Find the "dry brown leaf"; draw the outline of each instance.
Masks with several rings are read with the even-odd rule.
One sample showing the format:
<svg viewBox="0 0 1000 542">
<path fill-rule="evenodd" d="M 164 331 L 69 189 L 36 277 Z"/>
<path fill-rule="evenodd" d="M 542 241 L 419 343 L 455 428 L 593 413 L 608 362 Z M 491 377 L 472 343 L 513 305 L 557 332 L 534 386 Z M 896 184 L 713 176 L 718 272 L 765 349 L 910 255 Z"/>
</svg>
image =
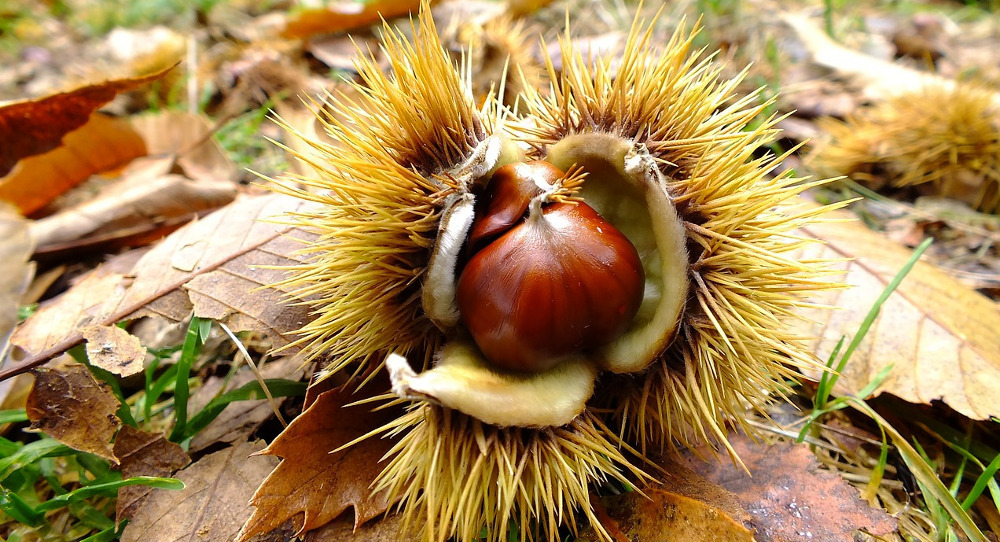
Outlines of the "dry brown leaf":
<svg viewBox="0 0 1000 542">
<path fill-rule="evenodd" d="M 66 135 L 61 146 L 42 154 L 23 159 L 0 181 L 0 199 L 14 203 L 25 215 L 37 211 L 68 190 L 78 185 L 94 174 L 120 167 L 135 158 L 146 154 L 146 149 L 141 137 L 135 132 L 127 121 L 94 113 L 86 124 Z"/>
<path fill-rule="evenodd" d="M 238 169 L 219 144 L 212 138 L 213 126 L 205 117 L 181 111 L 165 111 L 130 118 L 133 127 L 143 137 L 149 155 L 167 155 L 176 156 L 176 164 L 188 178 L 203 181 L 235 181 Z"/>
<path fill-rule="evenodd" d="M 122 328 L 113 326 L 85 326 L 81 331 L 87 343 L 86 349 L 89 362 L 94 365 L 110 372 L 124 377 L 142 372 L 147 349 L 141 345 L 139 339 L 131 335 Z"/>
<path fill-rule="evenodd" d="M 0 108 L 0 139 L 4 144 L 0 149 L 0 175 L 6 175 L 18 160 L 56 148 L 66 134 L 84 125 L 96 109 L 114 98 L 117 94 L 157 79 L 167 73 L 168 69 L 145 76 L 111 80 L 52 95 L 39 99 L 8 104 Z"/>
<path fill-rule="evenodd" d="M 120 460 L 119 468 L 124 478 L 139 476 L 167 477 L 190 463 L 190 458 L 179 445 L 168 441 L 163 434 L 153 434 L 126 425 L 121 428 L 116 437 L 113 449 L 114 453 Z M 118 494 L 116 519 L 120 522 L 125 519 L 131 519 L 140 508 L 153 489 L 146 485 L 120 487 Z"/>
<path fill-rule="evenodd" d="M 283 36 L 289 38 L 307 38 L 314 35 L 342 31 L 378 23 L 383 18 L 388 19 L 407 15 L 418 10 L 420 4 L 420 0 L 376 0 L 368 2 L 350 2 L 331 4 L 325 8 L 304 10 L 287 22 Z"/>
<path fill-rule="evenodd" d="M 840 74 L 854 79 L 864 87 L 866 95 L 872 98 L 879 99 L 908 92 L 919 91 L 929 86 L 941 87 L 946 90 L 955 90 L 956 81 L 931 73 L 918 71 L 896 63 L 886 61 L 843 47 L 835 42 L 816 24 L 806 16 L 792 13 L 783 13 L 780 18 L 794 30 L 811 55 L 813 62 Z M 994 94 L 994 103 L 1000 105 L 1000 92 Z"/>
<path fill-rule="evenodd" d="M 247 442 L 205 456 L 175 476 L 186 484 L 186 489 L 179 491 L 154 491 L 135 515 L 121 537 L 122 542 L 209 541 L 231 541 L 251 512 L 247 498 L 278 461 L 274 458 L 256 455 L 262 448 L 262 442 Z"/>
<path fill-rule="evenodd" d="M 17 328 L 11 339 L 12 344 L 19 347 L 29 355 L 40 352 L 57 343 L 73 331 L 93 322 L 95 316 L 104 303 L 123 294 L 127 274 L 144 252 L 134 251 L 116 257 L 84 276 L 69 290 L 56 298 L 43 302 L 35 313 Z M 15 362 L 21 361 L 24 355 L 13 356 Z"/>
<path fill-rule="evenodd" d="M 598 511 L 604 525 L 615 540 L 636 540 L 647 541 L 672 540 L 696 542 L 722 541 L 733 542 L 753 542 L 755 538 L 752 531 L 720 510 L 697 498 L 684 496 L 657 488 L 643 489 L 645 496 L 634 492 L 612 497 L 602 497 L 600 501 L 604 511 Z M 581 541 L 599 541 L 591 529 L 581 535 Z"/>
<path fill-rule="evenodd" d="M 27 222 L 12 206 L 0 203 L 0 276 L 2 280 L 0 284 L 0 359 L 6 358 L 9 337 L 18 321 L 18 311 L 22 298 L 34 276 L 34 265 L 28 262 L 34 247 Z"/>
<path fill-rule="evenodd" d="M 104 277 L 99 296 L 75 287 L 27 321 L 16 331 L 12 341 L 31 354 L 18 365 L 0 370 L 0 380 L 34 366 L 82 341 L 79 327 L 86 325 L 108 325 L 145 316 L 160 316 L 176 321 L 186 319 L 193 310 L 195 315 L 223 321 L 235 331 L 250 330 L 266 333 L 275 346 L 283 346 L 293 339 L 292 334 L 310 318 L 306 307 L 289 303 L 285 292 L 267 286 L 285 277 L 285 271 L 266 267 L 296 264 L 302 260 L 295 254 L 312 235 L 286 226 L 262 221 L 307 205 L 300 200 L 283 196 L 268 195 L 245 198 L 177 231 L 144 255 L 129 272 L 130 278 Z"/>
<path fill-rule="evenodd" d="M 371 412 L 369 404 L 344 408 L 346 404 L 358 399 L 345 390 L 333 390 L 323 394 L 285 429 L 265 450 L 265 454 L 284 458 L 282 462 L 267 478 L 253 496 L 254 513 L 241 532 L 240 541 L 257 534 L 269 532 L 290 518 L 294 518 L 300 534 L 325 525 L 351 507 L 355 510 L 354 527 L 360 525 L 385 511 L 389 504 L 384 493 L 372 494 L 369 486 L 382 469 L 379 462 L 392 445 L 392 440 L 375 437 L 367 439 L 347 449 L 331 454 L 336 449 L 366 434 L 399 414 L 394 408 Z"/>
<path fill-rule="evenodd" d="M 935 400 L 941 400 L 960 413 L 973 419 L 985 419 L 1000 412 L 1000 330 L 1000 314 L 995 303 L 928 263 L 918 262 L 882 308 L 880 315 L 838 379 L 836 394 L 856 394 L 891 364 L 893 369 L 874 394 L 889 393 L 911 402 L 928 404 Z M 826 246 L 814 246 L 802 257 L 822 257 L 855 259 L 841 264 L 846 273 L 842 280 L 855 287 L 818 294 L 813 301 L 838 307 L 835 311 L 805 312 L 818 321 L 799 330 L 805 336 L 820 337 L 814 343 L 814 351 L 824 361 L 843 335 L 852 336 L 883 289 L 911 256 L 911 251 L 895 244 L 842 213 L 834 216 L 846 222 L 813 224 L 804 229 L 804 234 L 826 241 Z"/>
<path fill-rule="evenodd" d="M 120 403 L 105 384 L 97 382 L 87 367 L 77 364 L 71 364 L 59 369 L 42 368 L 35 370 L 35 384 L 27 399 L 26 410 L 32 429 L 40 430 L 67 446 L 117 462 L 111 442 L 121 423 L 116 414 Z"/>
<path fill-rule="evenodd" d="M 859 530 L 880 536 L 896 531 L 896 521 L 883 510 L 870 507 L 860 496 L 858 491 L 833 473 L 821 470 L 814 456 L 806 446 L 783 443 L 768 445 L 754 442 L 744 435 L 729 435 L 729 440 L 749 471 L 749 475 L 726 458 L 705 462 L 688 451 L 682 460 L 694 471 L 736 495 L 742 507 L 750 513 L 758 542 L 780 542 L 796 540 L 818 540 L 826 542 L 853 542 Z M 712 450 L 701 450 L 702 454 L 712 458 Z"/>
<path fill-rule="evenodd" d="M 403 526 L 402 515 L 394 514 L 387 517 L 373 520 L 355 528 L 353 521 L 343 515 L 337 519 L 316 530 L 308 532 L 304 538 L 305 542 L 397 542 L 403 540 L 420 540 L 420 535 L 417 529 L 412 527 L 410 532 L 402 532 Z"/>
<path fill-rule="evenodd" d="M 174 174 L 155 175 L 145 170 L 132 175 L 127 175 L 96 196 L 78 205 L 34 222 L 31 229 L 40 249 L 44 250 L 88 236 L 100 238 L 119 231 L 131 231 L 141 227 L 150 227 L 174 218 L 192 219 L 198 213 L 220 207 L 232 201 L 236 195 L 236 185 L 230 181 L 198 181 Z"/>
</svg>

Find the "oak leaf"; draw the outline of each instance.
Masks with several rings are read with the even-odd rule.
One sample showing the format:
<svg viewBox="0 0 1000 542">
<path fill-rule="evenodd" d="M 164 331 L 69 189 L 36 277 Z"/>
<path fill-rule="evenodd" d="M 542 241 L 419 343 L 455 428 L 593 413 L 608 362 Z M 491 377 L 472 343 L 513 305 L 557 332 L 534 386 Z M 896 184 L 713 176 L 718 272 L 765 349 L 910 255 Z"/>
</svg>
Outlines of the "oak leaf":
<svg viewBox="0 0 1000 542">
<path fill-rule="evenodd" d="M 121 423 L 116 414 L 120 403 L 106 385 L 97 381 L 87 367 L 76 363 L 59 369 L 43 368 L 35 370 L 35 384 L 26 401 L 26 410 L 32 429 L 40 430 L 62 443 L 75 449 L 91 453 L 112 461 L 117 462 L 111 442 Z"/>
<path fill-rule="evenodd" d="M 891 370 L 873 394 L 890 393 L 909 402 L 929 404 L 935 400 L 941 400 L 960 413 L 973 419 L 983 419 L 1000 414 L 1000 353 L 1000 314 L 995 303 L 929 263 L 918 262 L 882 307 L 880 315 L 842 372 L 834 392 L 841 394 L 856 394 L 891 365 Z M 805 235 L 822 240 L 826 244 L 810 247 L 800 256 L 849 259 L 842 262 L 843 280 L 854 287 L 845 290 L 821 292 L 811 297 L 810 301 L 837 307 L 834 311 L 804 311 L 803 315 L 813 319 L 813 323 L 801 324 L 800 336 L 817 337 L 812 348 L 825 361 L 842 336 L 855 333 L 871 307 L 889 282 L 911 256 L 911 251 L 899 246 L 855 221 L 846 213 L 832 215 L 844 221 L 813 224 L 803 229 Z"/>
<path fill-rule="evenodd" d="M 120 460 L 119 468 L 124 479 L 139 476 L 167 477 L 190 463 L 190 458 L 179 445 L 168 441 L 162 433 L 149 433 L 126 425 L 121 428 L 116 437 L 113 449 L 114 453 Z M 120 522 L 124 519 L 131 519 L 140 508 L 153 489 L 147 486 L 136 485 L 119 488 L 116 518 Z"/>
<path fill-rule="evenodd" d="M 185 489 L 180 491 L 153 491 L 122 533 L 122 542 L 197 541 L 231 541 L 251 512 L 246 498 L 274 466 L 277 461 L 273 458 L 256 455 L 262 448 L 261 442 L 245 442 L 238 446 L 229 447 L 205 456 L 174 476 L 185 483 Z"/>
<path fill-rule="evenodd" d="M 828 542 L 852 542 L 861 530 L 877 536 L 884 536 L 896 530 L 896 520 L 880 508 L 873 508 L 860 496 L 859 492 L 834 473 L 821 470 L 818 462 L 807 446 L 788 443 L 761 444 L 742 434 L 734 434 L 727 437 L 748 470 L 743 470 L 724 457 L 707 462 L 688 451 L 680 460 L 704 478 L 734 494 L 744 509 L 750 513 L 758 542 L 775 542 L 807 539 Z M 701 450 L 702 456 L 712 457 L 712 450 Z"/>
<path fill-rule="evenodd" d="M 349 390 L 337 389 L 324 393 L 298 417 L 264 450 L 264 454 L 283 458 L 282 462 L 267 478 L 253 496 L 254 513 L 241 532 L 240 541 L 272 530 L 290 518 L 295 518 L 299 534 L 321 527 L 339 516 L 350 506 L 355 510 L 354 527 L 358 526 L 385 511 L 390 504 L 385 493 L 372 494 L 369 487 L 382 468 L 380 461 L 393 444 L 390 439 L 370 437 L 344 450 L 334 451 L 389 421 L 400 413 L 396 409 L 369 410 L 370 405 L 344 406 L 358 398 L 352 396 Z"/>
</svg>

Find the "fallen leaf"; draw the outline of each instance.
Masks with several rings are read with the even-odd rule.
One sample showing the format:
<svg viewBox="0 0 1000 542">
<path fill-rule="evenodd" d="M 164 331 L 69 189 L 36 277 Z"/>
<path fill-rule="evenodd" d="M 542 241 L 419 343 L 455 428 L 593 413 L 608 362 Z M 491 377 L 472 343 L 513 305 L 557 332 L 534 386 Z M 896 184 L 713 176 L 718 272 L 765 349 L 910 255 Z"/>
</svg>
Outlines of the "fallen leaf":
<svg viewBox="0 0 1000 542">
<path fill-rule="evenodd" d="M 289 302 L 287 292 L 268 286 L 284 278 L 286 271 L 270 266 L 286 266 L 302 262 L 297 253 L 312 234 L 286 226 L 262 221 L 307 205 L 300 200 L 284 196 L 266 195 L 241 199 L 175 232 L 145 254 L 128 272 L 131 277 L 107 276 L 100 279 L 100 294 L 92 294 L 76 286 L 27 320 L 15 333 L 12 342 L 26 349 L 31 355 L 14 366 L 0 370 L 0 380 L 24 371 L 79 343 L 83 338 L 78 328 L 87 325 L 107 325 L 148 316 L 161 316 L 173 321 L 185 320 L 190 314 L 222 321 L 235 331 L 253 330 L 265 333 L 275 346 L 283 346 L 293 340 L 292 334 L 310 318 L 307 307 Z"/>
<path fill-rule="evenodd" d="M 836 394 L 857 394 L 883 370 L 892 365 L 892 370 L 873 394 L 890 393 L 907 401 L 928 404 L 935 400 L 941 400 L 960 413 L 973 419 L 984 419 L 1000 414 L 1000 358 L 1000 314 L 995 303 L 928 263 L 919 261 L 882 308 L 880 315 L 838 379 Z M 811 247 L 801 257 L 851 258 L 840 265 L 845 274 L 841 279 L 854 288 L 817 293 L 810 301 L 837 307 L 836 311 L 804 311 L 803 315 L 813 319 L 814 323 L 801 325 L 800 336 L 817 337 L 812 346 L 820 359 L 826 359 L 842 336 L 853 336 L 873 304 L 889 282 L 911 256 L 910 251 L 869 230 L 847 213 L 831 215 L 843 221 L 813 224 L 803 229 L 806 235 L 822 240 L 826 244 Z M 816 370 L 802 369 L 815 378 Z"/>
<path fill-rule="evenodd" d="M 412 526 L 410 532 L 403 532 L 402 514 L 394 514 L 387 517 L 373 520 L 355 528 L 354 522 L 343 515 L 320 528 L 305 534 L 304 542 L 396 542 L 402 540 L 420 540 L 420 534 L 418 529 Z"/>
<path fill-rule="evenodd" d="M 606 515 L 601 521 L 615 540 L 655 540 L 712 541 L 753 542 L 755 538 L 752 531 L 723 512 L 697 498 L 684 496 L 657 488 L 643 489 L 644 495 L 633 492 L 613 497 L 602 497 L 600 501 Z M 591 528 L 580 536 L 581 541 L 595 541 L 602 540 L 594 534 Z"/>
<path fill-rule="evenodd" d="M 121 230 L 127 230 L 180 217 L 190 220 L 199 212 L 218 208 L 232 201 L 236 195 L 236 185 L 230 181 L 198 181 L 174 174 L 157 175 L 146 172 L 141 172 L 131 175 L 127 175 L 93 198 L 51 216 L 35 221 L 30 228 L 40 248 L 45 249 L 89 236 L 99 237 Z"/>
<path fill-rule="evenodd" d="M 90 363 L 114 374 L 125 377 L 142 372 L 147 349 L 141 345 L 139 339 L 131 335 L 123 329 L 117 326 L 86 326 L 81 331 L 87 343 L 86 349 Z"/>
<path fill-rule="evenodd" d="M 349 506 L 355 510 L 354 527 L 358 526 L 384 512 L 390 503 L 384 493 L 371 494 L 370 485 L 383 468 L 379 462 L 392 445 L 391 439 L 373 437 L 335 453 L 331 452 L 390 420 L 399 413 L 391 408 L 370 412 L 370 405 L 344 406 L 358 399 L 342 389 L 325 392 L 298 417 L 264 450 L 264 454 L 284 458 L 253 495 L 254 513 L 242 530 L 239 539 L 245 540 L 254 535 L 270 531 L 290 518 L 296 518 L 299 534 L 323 526 L 343 513 Z"/>
<path fill-rule="evenodd" d="M 94 113 L 86 124 L 66 135 L 62 145 L 50 151 L 21 160 L 0 182 L 0 199 L 14 203 L 25 214 L 34 213 L 70 189 L 80 184 L 94 174 L 110 170 L 126 164 L 133 159 L 146 154 L 146 149 L 142 140 L 127 121 Z"/>
<path fill-rule="evenodd" d="M 91 323 L 102 306 L 111 300 L 122 297 L 127 280 L 126 276 L 144 252 L 140 251 L 132 251 L 115 257 L 84 276 L 66 292 L 56 298 L 44 301 L 35 313 L 17 328 L 11 338 L 11 343 L 21 348 L 28 356 L 36 354 L 57 343 L 75 330 Z M 15 355 L 11 361 L 16 364 L 23 360 L 24 355 Z"/>
<path fill-rule="evenodd" d="M 332 4 L 324 8 L 303 10 L 287 22 L 283 36 L 289 38 L 307 38 L 314 35 L 342 31 L 378 23 L 382 19 L 404 16 L 417 11 L 420 4 L 420 0 L 373 0 L 362 2 L 357 1 Z"/>
<path fill-rule="evenodd" d="M 116 79 L 90 85 L 38 99 L 7 104 L 0 108 L 0 141 L 5 142 L 0 151 L 0 175 L 6 175 L 18 160 L 59 147 L 64 135 L 84 125 L 96 109 L 111 100 L 119 93 L 158 79 L 169 69 L 139 77 Z"/>
<path fill-rule="evenodd" d="M 956 81 L 931 73 L 918 71 L 903 65 L 879 59 L 847 48 L 836 43 L 816 24 L 804 15 L 784 13 L 779 18 L 793 29 L 808 51 L 815 63 L 839 74 L 853 79 L 864 86 L 866 96 L 877 99 L 921 90 L 929 86 L 937 86 L 947 90 L 955 90 Z M 1000 92 L 994 94 L 994 103 L 1000 105 Z"/>
<path fill-rule="evenodd" d="M 0 283 L 0 359 L 5 358 L 11 334 L 18 321 L 18 309 L 34 275 L 34 265 L 29 263 L 33 246 L 28 223 L 13 207 L 0 203 L 0 277 L 4 277 Z"/>
<path fill-rule="evenodd" d="M 117 462 L 111 442 L 121 423 L 116 414 L 120 403 L 105 384 L 97 382 L 87 367 L 77 364 L 72 364 L 60 369 L 42 368 L 35 370 L 35 384 L 27 399 L 26 410 L 32 429 L 40 430 L 62 443 L 75 449 L 91 453 L 112 461 Z"/>
<path fill-rule="evenodd" d="M 743 508 L 751 515 L 758 542 L 778 542 L 808 540 L 820 540 L 824 542 L 853 542 L 860 529 L 880 537 L 896 530 L 896 521 L 883 510 L 870 507 L 860 496 L 858 491 L 834 473 L 823 471 L 807 446 L 787 443 L 760 444 L 741 434 L 735 434 L 728 437 L 734 449 L 746 466 L 749 475 L 726 458 L 706 462 L 690 452 L 684 453 L 682 461 L 701 476 L 735 494 Z M 703 456 L 712 457 L 712 450 L 701 450 Z"/>
<path fill-rule="evenodd" d="M 124 478 L 139 476 L 167 477 L 190 463 L 190 458 L 180 446 L 167 440 L 162 433 L 150 433 L 125 425 L 116 436 L 113 451 L 120 461 L 119 468 Z M 119 488 L 116 519 L 120 522 L 125 519 L 131 519 L 142 506 L 145 500 L 153 491 L 151 487 L 138 485 Z"/>
<path fill-rule="evenodd" d="M 130 118 L 133 127 L 143 138 L 148 152 L 151 156 L 162 155 L 176 156 L 176 163 L 185 176 L 195 180 L 219 182 L 224 181 L 235 182 L 237 175 L 237 168 L 227 154 L 213 138 L 213 127 L 210 121 L 202 116 L 180 111 L 164 111 Z"/>
<path fill-rule="evenodd" d="M 263 446 L 263 442 L 246 442 L 238 446 L 229 447 L 205 456 L 174 476 L 185 483 L 186 489 L 179 491 L 153 491 L 122 533 L 122 542 L 198 541 L 231 541 L 252 511 L 246 499 L 278 461 L 274 458 L 256 455 Z"/>
</svg>

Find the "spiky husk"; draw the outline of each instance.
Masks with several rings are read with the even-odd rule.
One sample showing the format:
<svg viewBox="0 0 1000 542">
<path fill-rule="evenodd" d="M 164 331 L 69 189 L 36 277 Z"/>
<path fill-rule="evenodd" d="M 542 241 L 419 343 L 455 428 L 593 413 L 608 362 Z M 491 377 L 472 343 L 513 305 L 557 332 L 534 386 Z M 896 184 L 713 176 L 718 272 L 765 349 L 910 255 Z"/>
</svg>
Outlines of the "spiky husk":
<svg viewBox="0 0 1000 542">
<path fill-rule="evenodd" d="M 744 404 L 760 405 L 792 372 L 788 364 L 812 359 L 781 322 L 801 303 L 799 292 L 829 287 L 817 262 L 798 262 L 789 255 L 801 242 L 788 233 L 822 210 L 788 214 L 775 210 L 807 186 L 786 174 L 767 178 L 782 157 L 756 158 L 754 153 L 773 139 L 775 118 L 763 119 L 754 130 L 745 128 L 767 107 L 754 95 L 732 100 L 738 81 L 723 82 L 709 60 L 690 53 L 694 33 L 678 30 L 657 57 L 651 53 L 651 27 L 635 25 L 622 59 L 602 58 L 592 65 L 567 41 L 563 43 L 563 71 L 558 76 L 548 60 L 553 92 L 545 95 L 529 87 L 522 94 L 528 116 L 517 134 L 542 157 L 547 146 L 575 133 L 605 132 L 646 146 L 659 162 L 686 228 L 689 243 L 691 294 L 674 344 L 643 374 L 603 376 L 590 408 L 567 426 L 542 429 L 496 428 L 439 405 L 420 404 L 383 429 L 399 438 L 376 485 L 398 497 L 408 520 L 422 522 L 427 540 L 476 539 L 484 526 L 492 539 L 503 540 L 509 518 L 521 522 L 523 538 L 554 540 L 561 525 L 573 526 L 572 514 L 581 513 L 606 537 L 590 507 L 588 484 L 644 477 L 621 452 L 631 443 L 639 447 L 714 440 L 725 443 L 724 420 L 738 419 Z M 311 300 L 318 318 L 304 329 L 301 344 L 313 355 L 331 359 L 328 371 L 361 370 L 393 351 L 426 363 L 444 338 L 421 311 L 419 290 L 446 195 L 457 189 L 443 173 L 464 161 L 486 137 L 500 130 L 497 109 L 476 111 L 467 77 L 448 62 L 425 6 L 413 46 L 387 28 L 386 48 L 394 75 L 384 76 L 370 59 L 358 64 L 364 83 L 359 100 L 335 99 L 335 109 L 346 109 L 346 120 L 325 117 L 335 146 L 314 142 L 319 157 L 305 157 L 322 175 L 306 183 L 329 192 L 315 195 L 286 182 L 281 189 L 322 205 L 294 220 L 323 234 L 308 250 L 312 260 L 297 268 L 287 284 Z"/>
<path fill-rule="evenodd" d="M 1000 213 L 1000 106 L 994 90 L 971 83 L 961 83 L 952 89 L 937 85 L 898 95 L 851 115 L 846 121 L 823 119 L 820 126 L 828 133 L 829 142 L 818 146 L 809 156 L 809 164 L 825 174 L 848 175 L 877 189 L 886 184 L 897 187 L 931 183 L 936 194 L 961 200 L 984 212 Z"/>
<path fill-rule="evenodd" d="M 809 185 L 785 173 L 769 177 L 785 156 L 754 157 L 774 139 L 776 118 L 760 118 L 769 105 L 754 94 L 735 100 L 733 93 L 740 80 L 720 81 L 719 69 L 690 51 L 694 33 L 678 29 L 658 57 L 650 58 L 652 27 L 636 25 L 613 74 L 610 59 L 591 63 L 566 39 L 562 41 L 563 71 L 557 76 L 549 62 L 554 88 L 548 96 L 529 92 L 523 106 L 534 122 L 524 127 L 522 137 L 543 156 L 547 146 L 576 133 L 607 132 L 647 146 L 668 179 L 668 188 L 686 228 L 691 263 L 688 275 L 692 288 L 676 340 L 646 374 L 614 377 L 614 384 L 599 386 L 596 403 L 612 408 L 623 435 L 640 446 L 717 441 L 728 448 L 723 425 L 726 420 L 741 420 L 746 407 L 759 407 L 772 393 L 781 393 L 783 379 L 795 377 L 792 364 L 811 364 L 813 359 L 798 336 L 784 331 L 783 319 L 794 317 L 797 307 L 804 305 L 799 292 L 833 287 L 821 262 L 799 261 L 790 255 L 804 244 L 791 232 L 827 209 L 794 212 L 783 208 Z M 757 128 L 747 128 L 756 118 Z"/>
<path fill-rule="evenodd" d="M 290 346 L 302 346 L 311 356 L 331 361 L 323 370 L 329 375 L 348 368 L 356 375 L 380 364 L 389 350 L 427 362 L 443 337 L 422 311 L 419 288 L 437 232 L 444 198 L 455 190 L 448 177 L 438 174 L 465 160 L 492 130 L 493 110 L 476 110 L 466 71 L 457 70 L 440 44 L 432 19 L 426 11 L 412 43 L 386 25 L 383 46 L 393 70 L 387 75 L 371 57 L 361 57 L 355 64 L 363 82 L 353 85 L 360 97 L 329 96 L 330 106 L 317 113 L 333 144 L 307 139 L 315 154 L 295 154 L 321 174 L 318 178 L 284 178 L 277 183 L 275 189 L 320 204 L 290 217 L 290 222 L 320 233 L 320 237 L 303 250 L 309 261 L 291 269 L 290 278 L 283 285 L 312 306 L 316 318 L 300 329 L 301 338 Z"/>
<path fill-rule="evenodd" d="M 405 533 L 413 522 L 420 522 L 426 540 L 477 540 L 485 527 L 488 540 L 507 541 L 508 523 L 512 519 L 520 527 L 521 540 L 559 540 L 559 527 L 565 524 L 575 533 L 575 514 L 582 513 L 605 539 L 609 538 L 591 509 L 590 486 L 613 479 L 625 484 L 648 476 L 631 464 L 621 451 L 622 444 L 597 416 L 587 411 L 566 426 L 541 429 L 501 428 L 491 426 L 453 410 L 430 404 L 420 404 L 383 429 L 400 438 L 388 455 L 392 458 L 374 486 L 376 490 L 387 490 L 392 500 L 400 498 L 398 508 L 404 515 Z"/>
</svg>

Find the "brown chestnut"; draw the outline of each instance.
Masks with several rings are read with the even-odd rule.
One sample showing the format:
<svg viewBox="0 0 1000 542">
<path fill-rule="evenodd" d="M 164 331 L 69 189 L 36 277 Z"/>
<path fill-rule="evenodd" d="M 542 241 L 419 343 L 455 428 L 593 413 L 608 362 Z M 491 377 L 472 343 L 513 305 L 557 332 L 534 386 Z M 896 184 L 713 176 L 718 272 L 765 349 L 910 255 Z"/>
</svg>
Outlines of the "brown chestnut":
<svg viewBox="0 0 1000 542">
<path fill-rule="evenodd" d="M 628 238 L 585 203 L 547 203 L 542 192 L 527 197 L 527 205 L 520 204 L 534 178 L 547 178 L 551 187 L 562 177 L 562 172 L 547 163 L 541 162 L 502 167 L 495 174 L 488 195 L 493 197 L 484 216 L 478 216 L 471 229 L 478 243 L 502 233 L 473 254 L 463 270 L 458 283 L 457 301 L 464 324 L 487 359 L 495 365 L 509 370 L 536 372 L 551 368 L 567 355 L 611 342 L 627 329 L 642 302 L 645 276 L 638 253 Z M 515 209 L 520 209 L 515 220 L 508 217 Z"/>
</svg>

